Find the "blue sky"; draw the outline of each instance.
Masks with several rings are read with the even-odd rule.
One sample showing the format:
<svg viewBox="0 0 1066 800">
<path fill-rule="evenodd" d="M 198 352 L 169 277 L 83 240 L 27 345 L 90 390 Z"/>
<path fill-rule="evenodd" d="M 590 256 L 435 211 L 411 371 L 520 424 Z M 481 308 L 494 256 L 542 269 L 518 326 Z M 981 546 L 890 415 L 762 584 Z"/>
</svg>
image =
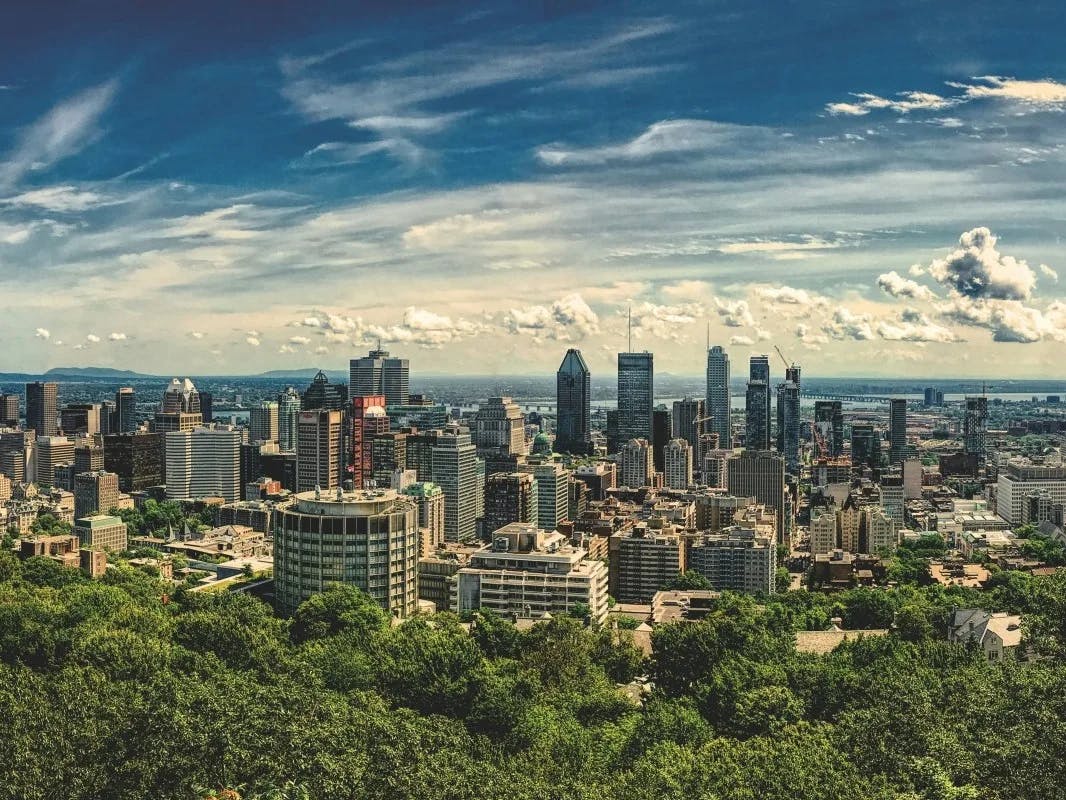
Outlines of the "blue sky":
<svg viewBox="0 0 1066 800">
<path fill-rule="evenodd" d="M 240 5 L 85 4 L 8 10 L 0 57 L 0 292 L 8 352 L 0 371 L 92 364 L 177 373 L 241 372 L 290 366 L 340 367 L 378 338 L 428 372 L 548 372 L 568 346 L 580 346 L 596 372 L 612 372 L 614 353 L 625 345 L 625 309 L 633 307 L 636 344 L 656 352 L 660 371 L 698 373 L 707 333 L 740 360 L 777 344 L 811 374 L 1055 377 L 1066 326 L 1062 288 L 1066 111 L 1066 14 L 1054 3 L 762 3 L 413 4 L 401 13 L 392 4 Z"/>
</svg>

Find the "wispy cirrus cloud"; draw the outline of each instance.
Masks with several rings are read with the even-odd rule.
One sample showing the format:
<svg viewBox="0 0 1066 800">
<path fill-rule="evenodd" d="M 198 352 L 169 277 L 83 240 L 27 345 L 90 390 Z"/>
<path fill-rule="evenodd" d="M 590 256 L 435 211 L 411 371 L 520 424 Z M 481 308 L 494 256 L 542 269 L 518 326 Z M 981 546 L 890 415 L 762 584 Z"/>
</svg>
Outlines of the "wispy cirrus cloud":
<svg viewBox="0 0 1066 800">
<path fill-rule="evenodd" d="M 56 105 L 43 116 L 23 130 L 17 138 L 15 147 L 0 164 L 0 188 L 11 187 L 29 173 L 43 171 L 80 151 L 99 134 L 98 121 L 113 102 L 119 83 L 114 79 L 93 87 Z"/>
</svg>

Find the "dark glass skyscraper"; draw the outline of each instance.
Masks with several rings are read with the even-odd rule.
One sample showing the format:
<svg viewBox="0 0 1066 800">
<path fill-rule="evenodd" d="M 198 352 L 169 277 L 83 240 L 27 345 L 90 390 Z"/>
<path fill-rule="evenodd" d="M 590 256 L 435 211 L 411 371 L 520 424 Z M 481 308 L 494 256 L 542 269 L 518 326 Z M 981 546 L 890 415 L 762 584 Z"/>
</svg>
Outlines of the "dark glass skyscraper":
<svg viewBox="0 0 1066 800">
<path fill-rule="evenodd" d="M 890 464 L 899 464 L 904 460 L 907 441 L 907 400 L 896 398 L 890 401 L 890 427 L 889 431 L 890 451 Z"/>
<path fill-rule="evenodd" d="M 706 414 L 712 418 L 704 429 L 711 433 L 718 433 L 720 448 L 730 448 L 732 440 L 730 420 L 730 376 L 729 357 L 722 347 L 717 345 L 708 349 L 706 373 Z"/>
<path fill-rule="evenodd" d="M 137 430 L 136 397 L 134 389 L 130 387 L 123 387 L 117 390 L 115 398 L 115 409 L 116 423 L 113 433 L 131 433 Z"/>
<path fill-rule="evenodd" d="M 567 351 L 557 373 L 557 426 L 554 447 L 555 451 L 561 453 L 588 454 L 592 453 L 591 424 L 590 371 L 579 350 L 572 348 Z"/>
<path fill-rule="evenodd" d="M 343 410 L 347 403 L 347 391 L 343 386 L 330 383 L 328 377 L 320 370 L 313 378 L 302 398 L 302 410 Z"/>
<path fill-rule="evenodd" d="M 816 401 L 814 409 L 814 420 L 817 455 L 829 458 L 837 458 L 843 455 L 843 418 L 841 401 Z"/>
<path fill-rule="evenodd" d="M 58 385 L 54 382 L 34 382 L 26 384 L 26 422 L 28 428 L 35 430 L 38 437 L 56 435 L 58 428 Z"/>
<path fill-rule="evenodd" d="M 618 437 L 622 445 L 632 439 L 643 439 L 653 441 L 652 417 L 654 382 L 653 354 L 646 352 L 640 353 L 618 353 L 617 385 L 618 405 Z"/>
<path fill-rule="evenodd" d="M 799 470 L 800 389 L 799 384 L 791 379 L 777 386 L 777 449 L 785 458 L 786 470 L 789 474 L 797 475 Z M 798 367 L 795 372 L 798 378 Z"/>
<path fill-rule="evenodd" d="M 762 380 L 749 380 L 746 392 L 745 425 L 745 449 L 760 450 L 764 451 L 770 449 L 769 391 L 767 383 Z"/>
<path fill-rule="evenodd" d="M 965 413 L 963 424 L 964 452 L 968 454 L 975 454 L 983 457 L 986 453 L 986 446 L 988 414 L 987 397 L 983 396 L 965 397 Z"/>
</svg>

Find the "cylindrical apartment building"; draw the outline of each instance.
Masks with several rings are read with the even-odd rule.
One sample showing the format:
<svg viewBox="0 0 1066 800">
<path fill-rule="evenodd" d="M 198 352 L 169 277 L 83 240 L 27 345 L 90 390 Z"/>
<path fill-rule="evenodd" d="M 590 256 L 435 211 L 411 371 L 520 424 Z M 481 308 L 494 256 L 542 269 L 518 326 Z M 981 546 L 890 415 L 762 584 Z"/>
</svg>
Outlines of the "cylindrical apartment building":
<svg viewBox="0 0 1066 800">
<path fill-rule="evenodd" d="M 363 590 L 392 615 L 403 618 L 415 613 L 417 601 L 416 579 L 419 550 L 418 510 L 414 501 L 390 489 L 300 492 L 294 505 L 276 513 L 274 544 L 274 574 L 276 598 L 279 610 L 290 614 L 304 600 L 336 583 L 352 584 Z"/>
</svg>

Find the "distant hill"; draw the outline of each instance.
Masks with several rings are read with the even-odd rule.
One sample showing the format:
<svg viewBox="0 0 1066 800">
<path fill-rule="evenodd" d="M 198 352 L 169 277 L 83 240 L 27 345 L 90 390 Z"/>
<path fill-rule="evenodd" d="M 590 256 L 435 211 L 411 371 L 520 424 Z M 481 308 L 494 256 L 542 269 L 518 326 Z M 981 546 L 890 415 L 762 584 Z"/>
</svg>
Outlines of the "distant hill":
<svg viewBox="0 0 1066 800">
<path fill-rule="evenodd" d="M 69 377 L 80 378 L 137 379 L 143 379 L 157 377 L 127 370 L 99 367 L 58 367 L 47 370 L 42 377 L 49 378 Z"/>
<path fill-rule="evenodd" d="M 303 378 L 309 380 L 315 376 L 320 368 L 313 367 L 311 368 L 287 369 L 273 370 L 257 374 L 253 377 L 270 378 Z M 341 373 L 340 372 L 328 370 L 323 370 L 331 379 Z"/>
</svg>

